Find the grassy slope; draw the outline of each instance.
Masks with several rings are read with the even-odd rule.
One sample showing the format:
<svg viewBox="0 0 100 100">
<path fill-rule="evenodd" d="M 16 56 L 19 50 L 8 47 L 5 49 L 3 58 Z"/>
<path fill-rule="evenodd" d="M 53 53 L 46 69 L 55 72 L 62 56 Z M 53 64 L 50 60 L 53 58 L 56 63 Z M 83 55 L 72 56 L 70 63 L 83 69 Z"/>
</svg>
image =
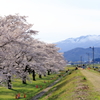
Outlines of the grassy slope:
<svg viewBox="0 0 100 100">
<path fill-rule="evenodd" d="M 93 90 L 92 85 L 81 73 L 80 70 L 76 70 L 78 71 L 75 71 L 71 74 L 62 79 L 62 81 L 55 85 L 45 96 L 38 100 L 100 100 L 99 97 L 98 93 Z"/>
</svg>

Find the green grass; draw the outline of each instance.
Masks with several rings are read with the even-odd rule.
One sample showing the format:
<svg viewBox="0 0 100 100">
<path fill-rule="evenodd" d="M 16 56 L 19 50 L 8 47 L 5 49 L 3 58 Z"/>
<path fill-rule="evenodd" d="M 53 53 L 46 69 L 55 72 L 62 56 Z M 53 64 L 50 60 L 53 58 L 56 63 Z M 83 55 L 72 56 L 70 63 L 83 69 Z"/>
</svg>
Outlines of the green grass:
<svg viewBox="0 0 100 100">
<path fill-rule="evenodd" d="M 42 77 L 40 80 L 40 77 L 39 79 L 37 75 L 36 80 L 37 81 L 32 81 L 32 77 L 30 75 L 31 81 L 27 81 L 27 84 L 22 84 L 22 81 L 20 79 L 16 79 L 12 82 L 13 86 L 13 89 L 7 89 L 7 87 L 4 87 L 0 86 L 0 100 L 14 100 L 16 95 L 16 94 L 20 93 L 21 97 L 20 100 L 30 100 L 30 98 L 31 98 L 35 95 L 40 91 L 44 89 L 45 88 L 54 81 L 58 78 L 58 74 L 52 74 L 50 75 L 46 76 L 48 77 Z M 24 97 L 24 94 L 26 94 L 26 98 L 22 98 Z M 36 88 L 36 85 L 38 85 L 38 88 Z"/>
<path fill-rule="evenodd" d="M 80 71 L 81 70 L 78 70 L 74 71 L 70 74 L 64 77 L 60 82 L 53 86 L 51 90 L 49 91 L 48 92 L 48 93 L 38 100 L 100 100 L 100 94 L 98 92 L 94 91 L 93 86 L 86 78 L 87 77 L 84 77 Z"/>
<path fill-rule="evenodd" d="M 70 75 L 65 76 L 58 84 L 54 85 L 52 89 L 43 97 L 40 99 L 38 100 L 72 100 L 70 98 L 72 97 L 72 93 L 74 90 L 75 86 L 74 85 L 70 85 L 74 83 L 74 78 L 75 78 L 74 74 L 70 74 Z"/>
<path fill-rule="evenodd" d="M 61 78 L 60 82 L 59 82 L 55 85 L 41 98 L 38 100 L 79 100 L 79 99 L 81 100 L 81 98 L 86 98 L 83 100 L 100 100 L 100 96 L 99 93 L 94 91 L 92 87 L 93 87 L 91 83 L 86 79 L 87 78 L 83 76 L 79 70 L 75 70 L 74 71 L 75 67 L 66 67 L 66 69 L 65 70 L 69 69 L 70 71 L 66 76 L 62 76 L 65 74 L 65 71 L 61 71 L 59 72 L 61 73 L 57 74 L 48 75 L 47 77 L 42 77 L 42 79 L 38 78 L 38 76 L 36 77 L 36 81 L 32 81 L 27 81 L 27 85 L 21 83 L 23 82 L 19 79 L 15 79 L 13 82 L 13 88 L 14 89 L 10 90 L 5 87 L 0 87 L 0 100 L 15 100 L 15 98 L 16 94 L 20 93 L 21 97 L 20 100 L 29 100 L 34 96 L 45 88 L 50 84 L 59 78 L 59 76 L 57 75 L 61 75 L 62 78 Z M 88 87 L 90 88 L 88 89 L 82 89 L 80 88 L 79 90 L 79 87 L 89 86 Z M 26 94 L 26 98 L 23 98 L 24 94 Z M 38 87 L 40 88 L 36 88 L 36 85 L 40 86 Z M 82 91 L 82 92 L 79 96 L 80 91 Z M 95 72 L 97 71 L 91 70 L 89 70 Z M 32 78 L 30 75 L 31 80 L 32 80 Z M 42 87 L 42 88 L 39 87 L 43 86 Z M 85 92 L 86 94 L 86 95 L 84 94 Z M 45 81 L 46 83 L 43 82 Z"/>
</svg>

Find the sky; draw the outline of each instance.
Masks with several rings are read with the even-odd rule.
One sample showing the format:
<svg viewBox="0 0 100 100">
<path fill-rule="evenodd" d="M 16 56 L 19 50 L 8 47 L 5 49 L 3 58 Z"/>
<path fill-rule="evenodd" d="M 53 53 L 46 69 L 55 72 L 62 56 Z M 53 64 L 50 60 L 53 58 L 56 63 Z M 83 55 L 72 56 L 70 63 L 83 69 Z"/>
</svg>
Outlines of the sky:
<svg viewBox="0 0 100 100">
<path fill-rule="evenodd" d="M 33 25 L 32 29 L 35 30 L 39 31 L 38 35 L 34 36 L 41 41 L 48 42 L 46 43 L 51 43 L 58 42 L 64 40 L 68 38 L 74 38 L 87 35 L 100 35 L 100 0 L 0 0 L 0 16 L 8 15 L 12 14 L 12 15 L 16 14 L 28 16 L 27 20 L 30 24 L 34 24 Z"/>
</svg>

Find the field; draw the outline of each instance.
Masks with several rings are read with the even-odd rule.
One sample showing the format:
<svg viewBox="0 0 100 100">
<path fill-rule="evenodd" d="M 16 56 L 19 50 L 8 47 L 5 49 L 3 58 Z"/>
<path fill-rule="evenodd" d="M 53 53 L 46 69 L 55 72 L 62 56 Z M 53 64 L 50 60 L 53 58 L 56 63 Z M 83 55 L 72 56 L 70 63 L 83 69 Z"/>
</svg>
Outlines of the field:
<svg viewBox="0 0 100 100">
<path fill-rule="evenodd" d="M 32 81 L 32 79 L 31 75 L 30 78 L 31 80 L 26 82 L 28 83 L 26 84 L 22 84 L 22 81 L 19 79 L 17 79 L 13 80 L 12 85 L 13 83 L 13 89 L 7 89 L 7 87 L 2 87 L 1 85 L 0 90 L 0 100 L 12 100 L 16 99 L 16 95 L 20 94 L 18 95 L 20 95 L 20 100 L 29 100 L 40 91 L 47 87 L 47 86 L 53 82 L 58 78 L 59 78 L 58 74 L 53 74 L 49 75 L 46 77 L 43 76 L 42 78 L 38 78 L 38 74 L 36 77 L 36 81 Z M 27 96 L 26 97 L 26 98 L 23 97 Z"/>
</svg>

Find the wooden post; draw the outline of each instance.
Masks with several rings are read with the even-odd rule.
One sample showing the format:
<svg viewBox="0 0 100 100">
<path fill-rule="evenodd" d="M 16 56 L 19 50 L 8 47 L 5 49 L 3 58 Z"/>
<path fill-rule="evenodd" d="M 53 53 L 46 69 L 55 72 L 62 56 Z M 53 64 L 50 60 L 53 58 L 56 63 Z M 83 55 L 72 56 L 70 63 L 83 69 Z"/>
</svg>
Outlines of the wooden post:
<svg viewBox="0 0 100 100">
<path fill-rule="evenodd" d="M 38 85 L 36 85 L 36 88 L 38 88 Z"/>
<path fill-rule="evenodd" d="M 26 94 L 24 94 L 24 98 L 26 98 Z"/>
<path fill-rule="evenodd" d="M 18 95 L 16 93 L 15 98 L 16 99 L 18 99 Z"/>
</svg>

